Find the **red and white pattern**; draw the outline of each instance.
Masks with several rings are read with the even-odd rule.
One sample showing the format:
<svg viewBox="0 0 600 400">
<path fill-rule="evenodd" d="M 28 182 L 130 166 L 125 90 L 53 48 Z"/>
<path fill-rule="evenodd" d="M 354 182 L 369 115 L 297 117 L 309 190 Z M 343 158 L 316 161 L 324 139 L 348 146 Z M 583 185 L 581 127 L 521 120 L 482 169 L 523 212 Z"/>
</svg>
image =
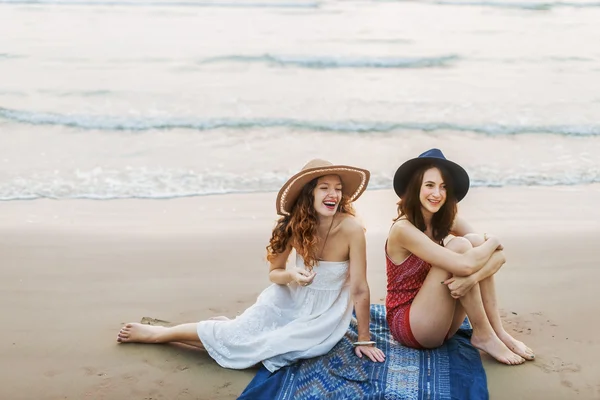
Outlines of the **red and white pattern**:
<svg viewBox="0 0 600 400">
<path fill-rule="evenodd" d="M 391 260 L 386 251 L 387 286 L 386 307 L 387 314 L 386 315 L 390 331 L 395 340 L 406 346 L 414 348 L 423 348 L 415 339 L 411 330 L 409 317 L 411 304 L 421 287 L 431 268 L 431 265 L 413 254 L 408 257 L 400 264 L 396 264 Z"/>
</svg>

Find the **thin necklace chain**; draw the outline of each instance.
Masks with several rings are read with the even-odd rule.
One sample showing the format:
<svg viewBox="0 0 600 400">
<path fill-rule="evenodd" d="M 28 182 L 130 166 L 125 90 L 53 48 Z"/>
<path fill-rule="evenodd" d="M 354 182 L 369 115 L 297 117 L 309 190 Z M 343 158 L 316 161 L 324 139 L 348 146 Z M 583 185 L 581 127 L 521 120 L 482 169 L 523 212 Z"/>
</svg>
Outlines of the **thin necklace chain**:
<svg viewBox="0 0 600 400">
<path fill-rule="evenodd" d="M 328 230 L 319 256 L 319 260 L 322 260 L 322 255 L 324 251 L 325 246 L 331 230 L 332 228 L 335 217 L 335 215 L 334 215 L 331 222 Z"/>
</svg>

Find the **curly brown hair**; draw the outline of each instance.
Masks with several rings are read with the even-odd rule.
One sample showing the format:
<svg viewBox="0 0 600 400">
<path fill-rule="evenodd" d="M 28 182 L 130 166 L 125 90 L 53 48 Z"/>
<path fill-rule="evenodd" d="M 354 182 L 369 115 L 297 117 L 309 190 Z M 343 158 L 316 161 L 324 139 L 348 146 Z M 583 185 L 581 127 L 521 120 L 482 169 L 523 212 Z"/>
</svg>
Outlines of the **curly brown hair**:
<svg viewBox="0 0 600 400">
<path fill-rule="evenodd" d="M 449 234 L 457 212 L 457 201 L 454 192 L 454 187 L 451 174 L 443 166 L 432 163 L 421 166 L 412 174 L 403 197 L 398 203 L 398 216 L 393 220 L 395 222 L 404 217 L 416 227 L 423 232 L 427 229 L 424 221 L 420 199 L 420 192 L 425 172 L 431 168 L 437 168 L 440 172 L 446 187 L 446 200 L 443 206 L 432 216 L 432 233 L 434 241 L 441 243 Z"/>
<path fill-rule="evenodd" d="M 305 267 L 313 267 L 317 264 L 319 255 L 317 253 L 319 245 L 319 239 L 317 235 L 318 219 L 318 215 L 314 207 L 314 190 L 320 177 L 316 177 L 304 186 L 294 206 L 292 207 L 290 215 L 284 216 L 279 219 L 273 231 L 267 250 L 267 259 L 270 263 L 276 256 L 284 252 L 290 243 L 295 250 L 304 260 Z M 355 215 L 354 209 L 348 197 L 343 195 L 337 212 Z"/>
</svg>

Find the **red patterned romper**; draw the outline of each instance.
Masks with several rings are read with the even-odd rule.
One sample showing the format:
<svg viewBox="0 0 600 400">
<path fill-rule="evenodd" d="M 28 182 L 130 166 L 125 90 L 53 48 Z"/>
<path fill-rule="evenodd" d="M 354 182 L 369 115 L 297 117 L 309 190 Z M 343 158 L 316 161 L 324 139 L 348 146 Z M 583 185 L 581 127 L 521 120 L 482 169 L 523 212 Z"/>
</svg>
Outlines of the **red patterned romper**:
<svg viewBox="0 0 600 400">
<path fill-rule="evenodd" d="M 389 328 L 395 340 L 408 347 L 419 349 L 423 348 L 414 337 L 411 329 L 409 316 L 411 304 L 421 287 L 427 275 L 431 268 L 430 264 L 411 254 L 401 263 L 397 265 L 392 261 L 387 253 L 387 242 L 386 245 L 387 290 L 386 303 L 386 316 Z"/>
</svg>

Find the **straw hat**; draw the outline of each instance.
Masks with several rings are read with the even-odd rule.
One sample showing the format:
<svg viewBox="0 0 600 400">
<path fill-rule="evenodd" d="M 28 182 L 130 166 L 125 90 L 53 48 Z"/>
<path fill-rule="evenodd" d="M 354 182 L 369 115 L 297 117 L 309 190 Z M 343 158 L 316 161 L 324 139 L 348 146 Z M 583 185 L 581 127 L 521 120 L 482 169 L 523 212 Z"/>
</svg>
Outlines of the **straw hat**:
<svg viewBox="0 0 600 400">
<path fill-rule="evenodd" d="M 330 162 L 319 159 L 313 159 L 304 166 L 301 171 L 290 178 L 279 191 L 276 202 L 277 213 L 282 216 L 289 215 L 299 196 L 303 187 L 313 179 L 328 175 L 338 175 L 341 179 L 343 188 L 342 192 L 351 202 L 356 200 L 366 190 L 370 176 L 370 172 L 364 169 L 342 165 L 334 165 Z"/>
<path fill-rule="evenodd" d="M 447 159 L 440 150 L 433 148 L 421 154 L 416 158 L 411 159 L 403 163 L 396 171 L 393 182 L 394 189 L 397 195 L 402 198 L 406 190 L 411 177 L 419 167 L 425 164 L 441 165 L 446 168 L 452 177 L 454 185 L 454 191 L 457 201 L 462 200 L 466 195 L 469 189 L 470 181 L 468 173 L 459 165 Z"/>
</svg>

